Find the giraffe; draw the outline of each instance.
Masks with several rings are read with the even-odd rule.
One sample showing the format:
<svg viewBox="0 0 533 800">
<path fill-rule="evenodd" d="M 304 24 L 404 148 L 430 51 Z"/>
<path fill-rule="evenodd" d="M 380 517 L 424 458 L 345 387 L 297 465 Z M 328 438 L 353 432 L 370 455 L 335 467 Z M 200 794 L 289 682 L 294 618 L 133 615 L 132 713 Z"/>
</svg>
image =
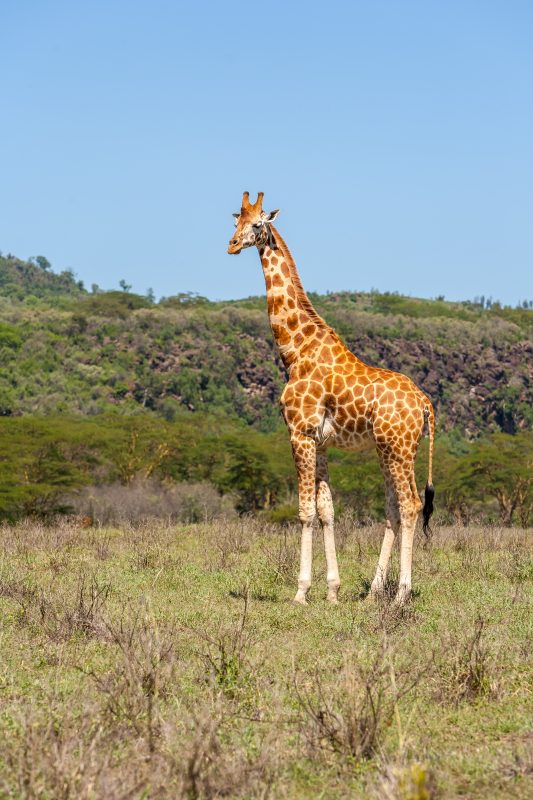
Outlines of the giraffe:
<svg viewBox="0 0 533 800">
<path fill-rule="evenodd" d="M 412 589 L 412 556 L 415 527 L 422 504 L 415 484 L 414 461 L 422 433 L 429 433 L 429 464 L 423 511 L 423 529 L 426 534 L 433 508 L 432 464 L 434 433 L 434 412 L 430 400 L 406 375 L 367 365 L 350 352 L 340 337 L 317 313 L 304 290 L 293 258 L 285 242 L 272 223 L 280 211 L 262 211 L 263 192 L 259 192 L 255 203 L 250 203 L 249 192 L 244 192 L 240 212 L 234 214 L 236 230 L 229 243 L 228 254 L 238 254 L 247 247 L 257 246 L 265 278 L 270 325 L 288 376 L 280 401 L 282 414 L 288 428 L 298 480 L 301 539 L 300 569 L 295 603 L 306 605 L 312 574 L 312 527 L 317 512 L 322 527 L 327 567 L 327 600 L 337 604 L 340 584 L 334 537 L 334 511 L 328 476 L 327 451 L 328 446 L 359 450 L 375 447 L 384 479 L 386 516 L 385 531 L 375 575 L 369 593 L 369 599 L 383 596 L 390 555 L 396 535 L 401 534 L 399 586 L 394 601 L 400 607 L 410 598 Z"/>
</svg>

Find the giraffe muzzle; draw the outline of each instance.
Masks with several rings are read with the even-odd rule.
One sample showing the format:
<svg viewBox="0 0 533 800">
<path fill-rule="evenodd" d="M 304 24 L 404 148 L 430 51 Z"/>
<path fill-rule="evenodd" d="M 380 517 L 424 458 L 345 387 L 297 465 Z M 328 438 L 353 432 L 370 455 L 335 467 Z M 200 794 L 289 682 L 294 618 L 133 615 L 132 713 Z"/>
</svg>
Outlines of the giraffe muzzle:
<svg viewBox="0 0 533 800">
<path fill-rule="evenodd" d="M 235 239 L 231 239 L 229 243 L 228 250 L 227 249 L 228 254 L 240 254 L 241 250 L 242 250 L 242 246 L 239 241 L 240 240 Z"/>
</svg>

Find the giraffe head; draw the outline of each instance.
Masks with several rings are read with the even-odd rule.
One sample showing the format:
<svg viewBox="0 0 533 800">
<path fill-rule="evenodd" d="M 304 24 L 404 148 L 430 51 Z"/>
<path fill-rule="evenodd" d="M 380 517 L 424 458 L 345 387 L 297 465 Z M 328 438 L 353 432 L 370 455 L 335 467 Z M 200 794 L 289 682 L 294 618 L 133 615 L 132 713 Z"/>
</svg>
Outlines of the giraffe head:
<svg viewBox="0 0 533 800">
<path fill-rule="evenodd" d="M 249 201 L 249 192 L 244 192 L 242 202 L 241 212 L 233 214 L 235 221 L 236 231 L 229 243 L 228 254 L 239 254 L 242 249 L 255 245 L 259 246 L 268 244 L 275 250 L 274 238 L 269 225 L 277 217 L 279 209 L 268 213 L 262 210 L 263 192 L 259 192 L 256 202 L 252 205 Z"/>
</svg>

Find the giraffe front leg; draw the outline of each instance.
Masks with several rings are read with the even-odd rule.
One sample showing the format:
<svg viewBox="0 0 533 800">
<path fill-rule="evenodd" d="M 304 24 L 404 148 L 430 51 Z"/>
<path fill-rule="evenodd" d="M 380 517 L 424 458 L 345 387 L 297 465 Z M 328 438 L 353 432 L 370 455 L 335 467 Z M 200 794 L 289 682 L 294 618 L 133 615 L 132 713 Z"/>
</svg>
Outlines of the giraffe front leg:
<svg viewBox="0 0 533 800">
<path fill-rule="evenodd" d="M 336 552 L 334 532 L 334 508 L 329 483 L 327 464 L 327 455 L 325 451 L 317 452 L 316 477 L 316 501 L 318 514 L 323 531 L 324 543 L 327 567 L 327 583 L 328 589 L 327 600 L 335 604 L 339 603 L 337 597 L 340 585 L 340 580 Z"/>
<path fill-rule="evenodd" d="M 316 511 L 315 479 L 316 467 L 316 446 L 314 441 L 307 436 L 294 434 L 290 437 L 294 459 L 298 475 L 299 491 L 299 517 L 302 525 L 300 569 L 298 581 L 298 590 L 293 602 L 303 605 L 307 604 L 306 594 L 311 584 L 312 566 L 312 551 L 313 523 Z"/>
</svg>

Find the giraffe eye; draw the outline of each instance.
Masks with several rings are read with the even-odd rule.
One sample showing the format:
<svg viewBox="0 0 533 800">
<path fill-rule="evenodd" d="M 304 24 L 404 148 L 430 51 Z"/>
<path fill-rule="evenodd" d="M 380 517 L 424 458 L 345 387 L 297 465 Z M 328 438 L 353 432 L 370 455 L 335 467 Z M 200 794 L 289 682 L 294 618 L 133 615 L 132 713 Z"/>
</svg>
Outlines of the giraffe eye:
<svg viewBox="0 0 533 800">
<path fill-rule="evenodd" d="M 262 226 L 262 222 L 258 222 L 258 223 L 252 225 L 253 228 L 256 232 L 260 230 Z"/>
</svg>

